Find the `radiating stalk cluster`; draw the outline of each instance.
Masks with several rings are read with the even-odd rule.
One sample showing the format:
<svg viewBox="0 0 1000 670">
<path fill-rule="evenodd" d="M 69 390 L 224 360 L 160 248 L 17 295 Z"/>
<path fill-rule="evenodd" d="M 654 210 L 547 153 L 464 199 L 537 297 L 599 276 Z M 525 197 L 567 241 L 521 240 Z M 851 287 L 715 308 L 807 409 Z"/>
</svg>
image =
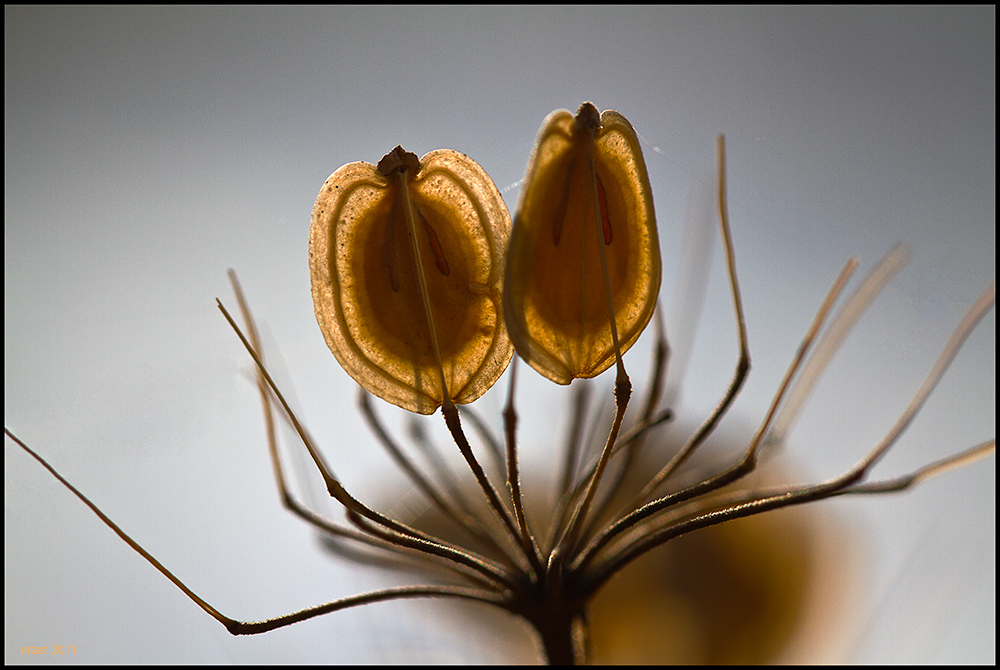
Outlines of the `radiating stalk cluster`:
<svg viewBox="0 0 1000 670">
<path fill-rule="evenodd" d="M 662 320 L 657 319 L 653 372 L 636 417 L 626 420 L 632 388 L 622 358 L 652 318 L 659 296 L 661 263 L 652 192 L 637 135 L 623 115 L 584 103 L 575 114 L 561 109 L 546 117 L 530 160 L 513 223 L 495 185 L 478 163 L 454 150 L 437 150 L 419 158 L 397 146 L 376 165 L 358 162 L 342 166 L 324 184 L 313 211 L 309 257 L 316 316 L 331 351 L 361 387 L 360 408 L 376 438 L 444 522 L 440 533 L 382 514 L 347 491 L 268 373 L 256 327 L 234 273 L 230 275 L 245 325 L 242 330 L 220 302 L 219 307 L 255 362 L 273 468 L 285 506 L 322 533 L 393 556 L 403 565 L 438 576 L 433 584 L 379 590 L 254 623 L 228 618 L 195 594 L 8 430 L 6 434 L 43 464 L 127 543 L 233 634 L 257 634 L 341 609 L 392 599 L 436 597 L 472 599 L 525 618 L 532 626 L 550 663 L 573 663 L 587 659 L 589 603 L 608 581 L 640 556 L 683 534 L 743 517 L 841 495 L 899 491 L 922 479 L 994 452 L 994 439 L 901 477 L 868 483 L 868 473 L 906 429 L 973 328 L 996 300 L 992 284 L 973 305 L 912 400 L 882 441 L 845 474 L 820 484 L 763 490 L 731 487 L 753 472 L 762 450 L 782 439 L 843 338 L 906 259 L 906 248 L 893 249 L 831 319 L 857 263 L 849 260 L 822 304 L 754 436 L 734 462 L 692 484 L 678 475 L 723 419 L 750 373 L 750 355 L 727 212 L 723 140 L 719 139 L 718 215 L 734 309 L 738 353 L 733 378 L 716 407 L 682 445 L 649 475 L 637 466 L 643 446 L 657 439 L 655 427 L 672 418 L 671 408 L 660 407 L 669 353 Z M 501 438 L 469 406 L 499 379 L 514 351 L 535 370 L 557 384 L 593 377 L 615 365 L 615 414 L 602 447 L 592 454 L 581 449 L 587 404 L 584 389 L 577 389 L 553 508 L 542 514 L 527 514 L 517 455 L 516 362 L 512 369 Z M 441 408 L 448 430 L 471 472 L 482 501 L 470 500 L 464 486 L 434 457 L 425 473 L 381 421 L 368 393 L 415 413 L 430 414 Z M 343 508 L 347 525 L 323 518 L 297 501 L 286 482 L 275 431 L 278 420 L 290 425 L 322 476 L 328 492 Z M 462 420 L 470 424 L 507 479 L 504 487 L 492 482 L 466 435 Z M 426 452 L 433 446 L 418 433 L 414 441 Z"/>
</svg>

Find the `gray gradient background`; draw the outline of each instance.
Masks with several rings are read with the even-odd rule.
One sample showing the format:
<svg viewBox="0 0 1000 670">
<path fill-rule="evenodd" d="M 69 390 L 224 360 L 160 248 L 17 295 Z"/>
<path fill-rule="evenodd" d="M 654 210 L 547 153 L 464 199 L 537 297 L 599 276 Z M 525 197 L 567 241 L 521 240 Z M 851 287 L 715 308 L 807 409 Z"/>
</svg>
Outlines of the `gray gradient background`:
<svg viewBox="0 0 1000 670">
<path fill-rule="evenodd" d="M 216 295 L 231 303 L 224 269 L 234 267 L 283 357 L 306 420 L 349 489 L 368 499 L 387 500 L 397 479 L 354 412 L 354 385 L 329 354 L 313 318 L 305 258 L 310 210 L 321 183 L 340 164 L 376 160 L 398 143 L 419 154 L 446 146 L 474 156 L 497 182 L 512 209 L 535 133 L 547 112 L 587 101 L 623 112 L 645 139 L 664 253 L 664 300 L 673 293 L 687 188 L 712 170 L 714 136 L 728 135 L 731 215 L 755 367 L 733 416 L 752 422 L 760 415 L 828 285 L 849 255 L 860 254 L 865 270 L 899 239 L 913 243 L 916 256 L 848 342 L 793 436 L 791 449 L 815 479 L 841 472 L 877 440 L 909 399 L 963 312 L 995 276 L 995 9 L 674 9 L 652 8 L 5 9 L 5 421 L 201 595 L 232 617 L 263 618 L 406 579 L 380 575 L 322 555 L 305 525 L 280 509 L 271 478 L 248 360 L 214 306 Z M 484 627 L 465 633 L 442 620 L 449 610 L 426 602 L 384 604 L 329 616 L 255 638 L 233 638 L 132 552 L 10 442 L 5 445 L 5 662 L 498 662 L 509 654 Z M 866 539 L 856 633 L 816 660 L 995 662 L 995 462 L 993 458 L 900 497 L 827 502 Z M 995 435 L 995 312 L 989 313 L 926 408 L 878 473 L 896 475 Z M 705 314 L 685 385 L 683 414 L 700 417 L 723 392 L 736 357 L 731 312 L 717 248 Z M 567 396 L 525 372 L 523 448 L 545 448 Z M 19 647 L 75 643 L 76 657 L 22 658 Z M 626 360 L 640 389 L 647 357 L 645 339 Z M 503 398 L 491 392 L 481 407 L 494 416 Z M 514 645 L 531 654 L 530 637 Z"/>
</svg>

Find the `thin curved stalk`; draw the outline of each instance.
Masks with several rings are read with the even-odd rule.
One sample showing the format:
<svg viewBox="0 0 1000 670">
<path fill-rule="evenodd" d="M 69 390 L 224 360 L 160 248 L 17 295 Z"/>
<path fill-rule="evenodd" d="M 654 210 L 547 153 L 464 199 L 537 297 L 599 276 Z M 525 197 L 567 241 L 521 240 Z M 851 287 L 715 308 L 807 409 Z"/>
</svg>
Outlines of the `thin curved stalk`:
<svg viewBox="0 0 1000 670">
<path fill-rule="evenodd" d="M 517 415 L 514 402 L 514 395 L 516 383 L 517 359 L 514 360 L 511 366 L 509 391 L 507 404 L 503 412 L 507 449 L 507 480 L 510 491 L 515 518 L 518 525 L 524 555 L 528 558 L 531 567 L 537 573 L 541 571 L 541 558 L 538 547 L 528 525 L 523 506 L 516 446 L 516 435 Z"/>
<path fill-rule="evenodd" d="M 731 483 L 751 472 L 755 467 L 757 450 L 805 357 L 819 333 L 834 303 L 843 290 L 849 278 L 857 266 L 856 259 L 850 259 L 839 275 L 825 298 L 788 369 L 765 417 L 740 461 L 733 467 L 716 476 L 676 493 L 665 496 L 636 508 L 593 539 L 590 544 L 580 555 L 574 565 L 578 568 L 586 566 L 601 548 L 630 528 L 669 507 L 711 492 Z M 674 462 L 682 462 L 683 448 L 655 478 L 654 483 Z M 703 434 L 706 423 L 691 440 Z M 693 448 L 688 451 L 689 456 Z"/>
<path fill-rule="evenodd" d="M 264 366 L 256 352 L 224 306 L 217 299 L 217 305 L 238 336 L 257 365 L 258 369 L 279 401 L 280 405 L 316 464 L 325 481 L 329 494 L 348 509 L 414 541 L 411 548 L 425 548 L 429 554 L 472 567 L 502 582 L 507 582 L 506 572 L 501 566 L 491 563 L 457 548 L 437 541 L 423 533 L 382 515 L 367 507 L 348 493 L 326 464 L 322 456 L 312 443 L 304 429 Z"/>
<path fill-rule="evenodd" d="M 594 588 L 641 554 L 677 536 L 697 529 L 766 511 L 846 494 L 891 492 L 903 489 L 918 481 L 989 454 L 995 449 L 995 441 L 991 440 L 952 457 L 925 467 L 908 476 L 869 485 L 855 485 L 864 480 L 870 470 L 898 440 L 911 423 L 930 395 L 974 328 L 995 302 L 995 285 L 991 284 L 977 299 L 957 326 L 923 382 L 910 402 L 879 443 L 853 467 L 838 477 L 823 483 L 797 490 L 791 490 L 705 514 L 639 538 L 600 563 L 586 582 Z M 595 553 L 588 548 L 578 565 L 583 566 Z M 763 432 L 759 431 L 751 447 L 758 443 Z M 647 518 L 658 510 L 653 510 L 642 518 Z"/>
<path fill-rule="evenodd" d="M 379 441 L 408 477 L 455 526 L 476 540 L 495 551 L 511 567 L 517 563 L 489 532 L 479 518 L 467 510 L 460 509 L 442 495 L 433 484 L 421 474 L 388 433 L 376 415 L 369 401 L 369 394 L 362 388 L 359 397 L 359 405 L 363 414 Z"/>
</svg>

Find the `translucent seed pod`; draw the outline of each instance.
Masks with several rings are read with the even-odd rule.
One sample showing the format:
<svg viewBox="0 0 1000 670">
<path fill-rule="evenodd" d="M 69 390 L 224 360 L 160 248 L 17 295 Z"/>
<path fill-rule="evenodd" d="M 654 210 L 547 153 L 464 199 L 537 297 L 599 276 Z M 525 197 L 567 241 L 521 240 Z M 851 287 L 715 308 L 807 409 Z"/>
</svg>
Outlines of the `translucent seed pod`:
<svg viewBox="0 0 1000 670">
<path fill-rule="evenodd" d="M 340 167 L 323 185 L 313 209 L 310 236 L 310 273 L 316 317 L 328 345 L 340 364 L 364 389 L 402 408 L 427 415 L 449 400 L 457 405 L 472 402 L 492 386 L 508 364 L 513 352 L 501 315 L 503 265 L 510 229 L 510 215 L 493 181 L 477 163 L 460 152 L 444 149 L 432 151 L 420 158 L 398 146 L 375 166 L 361 161 Z"/>
<path fill-rule="evenodd" d="M 629 122 L 615 110 L 599 113 L 592 103 L 583 103 L 575 116 L 567 110 L 555 110 L 544 120 L 528 167 L 514 221 L 506 268 L 504 303 L 506 325 L 519 355 L 545 377 L 561 384 L 598 375 L 614 363 L 616 355 L 609 316 L 613 311 L 622 354 L 636 341 L 649 320 L 656 305 L 661 277 L 661 264 L 651 187 L 637 136 Z"/>
</svg>

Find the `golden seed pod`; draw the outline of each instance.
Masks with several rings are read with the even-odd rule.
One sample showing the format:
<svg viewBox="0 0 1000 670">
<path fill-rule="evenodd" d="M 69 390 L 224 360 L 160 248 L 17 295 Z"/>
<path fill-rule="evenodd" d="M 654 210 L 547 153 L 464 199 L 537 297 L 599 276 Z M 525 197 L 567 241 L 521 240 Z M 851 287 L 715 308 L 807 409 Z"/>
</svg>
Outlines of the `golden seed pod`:
<svg viewBox="0 0 1000 670">
<path fill-rule="evenodd" d="M 513 352 L 501 315 L 503 265 L 510 229 L 510 215 L 493 181 L 475 161 L 461 153 L 445 149 L 432 151 L 420 158 L 398 146 L 375 166 L 361 161 L 340 167 L 323 185 L 313 209 L 310 236 L 310 273 L 316 316 L 328 345 L 340 364 L 364 389 L 402 408 L 424 414 L 431 414 L 448 399 L 457 404 L 471 403 L 493 385 L 508 364 Z"/>
<path fill-rule="evenodd" d="M 598 111 L 591 103 L 583 103 L 575 116 L 567 110 L 555 110 L 544 120 L 528 167 L 513 225 L 504 288 L 504 316 L 510 336 L 519 355 L 542 375 L 563 385 L 575 378 L 593 378 L 613 364 L 616 356 L 606 295 L 610 294 L 622 354 L 635 342 L 650 319 L 656 304 L 662 273 L 651 187 L 637 136 L 629 122 L 615 110 Z M 607 269 L 602 268 L 602 246 Z"/>
</svg>

